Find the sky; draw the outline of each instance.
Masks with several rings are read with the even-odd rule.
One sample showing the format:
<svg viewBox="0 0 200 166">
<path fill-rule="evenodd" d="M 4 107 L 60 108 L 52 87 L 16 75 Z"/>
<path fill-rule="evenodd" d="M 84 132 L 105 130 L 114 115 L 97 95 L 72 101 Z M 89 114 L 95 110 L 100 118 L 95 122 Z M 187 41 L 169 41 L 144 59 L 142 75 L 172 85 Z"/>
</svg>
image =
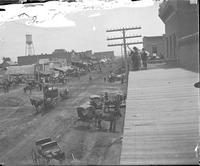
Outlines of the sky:
<svg viewBox="0 0 200 166">
<path fill-rule="evenodd" d="M 63 6 L 55 12 L 55 8 L 50 7 L 46 11 L 38 5 L 38 11 L 33 7 L 26 8 L 25 13 L 29 15 L 35 15 L 40 12 L 40 15 L 36 15 L 38 20 L 34 22 L 32 17 L 28 19 L 26 15 L 21 16 L 19 20 L 16 16 L 13 20 L 13 15 L 10 15 L 10 18 L 5 15 L 0 15 L 0 60 L 4 57 L 10 57 L 13 61 L 17 61 L 17 57 L 25 55 L 26 40 L 25 35 L 28 34 L 32 34 L 32 36 L 35 54 L 50 53 L 57 49 L 65 49 L 68 51 L 74 50 L 78 52 L 79 51 L 92 50 L 93 52 L 104 51 L 110 51 L 114 50 L 116 56 L 121 55 L 121 47 L 108 47 L 107 44 L 118 43 L 122 43 L 121 39 L 113 42 L 105 40 L 109 37 L 115 37 L 123 35 L 118 32 L 107 33 L 105 30 L 126 27 L 132 27 L 139 26 L 143 29 L 127 31 L 127 35 L 134 35 L 139 34 L 143 36 L 158 36 L 164 34 L 164 25 L 158 16 L 159 3 L 155 3 L 157 2 L 146 5 L 148 7 L 141 7 L 126 5 L 115 7 L 102 7 L 102 5 L 96 6 L 86 10 L 82 8 L 68 7 L 68 10 Z M 142 37 L 137 39 L 129 39 L 129 42 L 142 41 Z M 50 16 L 51 14 L 51 20 L 47 16 L 47 11 Z M 136 45 L 141 49 L 142 45 Z M 13 7 L 9 9 L 13 12 Z"/>
</svg>

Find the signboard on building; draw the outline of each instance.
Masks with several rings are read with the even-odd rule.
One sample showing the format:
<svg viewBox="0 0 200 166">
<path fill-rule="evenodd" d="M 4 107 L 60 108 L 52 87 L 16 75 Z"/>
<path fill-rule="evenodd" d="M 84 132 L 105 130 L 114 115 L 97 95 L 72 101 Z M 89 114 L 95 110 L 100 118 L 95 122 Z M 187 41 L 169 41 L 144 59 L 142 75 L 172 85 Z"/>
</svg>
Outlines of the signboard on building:
<svg viewBox="0 0 200 166">
<path fill-rule="evenodd" d="M 45 64 L 49 63 L 49 59 L 39 59 L 39 64 Z"/>
</svg>

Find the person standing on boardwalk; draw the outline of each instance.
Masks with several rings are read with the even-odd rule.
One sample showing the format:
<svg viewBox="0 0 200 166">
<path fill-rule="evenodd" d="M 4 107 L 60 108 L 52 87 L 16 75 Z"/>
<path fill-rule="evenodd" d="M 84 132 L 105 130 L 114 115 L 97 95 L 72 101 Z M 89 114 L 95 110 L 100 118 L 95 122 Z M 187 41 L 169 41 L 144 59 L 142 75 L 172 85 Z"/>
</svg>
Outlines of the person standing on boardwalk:
<svg viewBox="0 0 200 166">
<path fill-rule="evenodd" d="M 147 58 L 147 53 L 144 48 L 142 48 L 141 57 L 144 70 L 145 69 L 147 69 L 147 60 L 148 56 Z"/>
<path fill-rule="evenodd" d="M 140 62 L 139 53 L 137 47 L 133 47 L 133 51 L 128 45 L 128 47 L 130 50 L 131 51 L 130 56 L 132 61 L 132 65 L 133 71 L 135 71 L 139 70 L 140 66 Z"/>
</svg>

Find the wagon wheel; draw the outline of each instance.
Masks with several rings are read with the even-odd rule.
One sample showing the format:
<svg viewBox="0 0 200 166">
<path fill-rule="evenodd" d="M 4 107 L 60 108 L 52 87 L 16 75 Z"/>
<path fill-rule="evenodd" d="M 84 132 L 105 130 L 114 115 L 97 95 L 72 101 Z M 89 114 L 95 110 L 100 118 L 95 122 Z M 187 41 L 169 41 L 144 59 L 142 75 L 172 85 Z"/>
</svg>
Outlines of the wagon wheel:
<svg viewBox="0 0 200 166">
<path fill-rule="evenodd" d="M 31 155 L 32 159 L 34 164 L 36 165 L 40 164 L 38 162 L 38 157 L 36 151 L 33 149 L 32 148 Z"/>
</svg>

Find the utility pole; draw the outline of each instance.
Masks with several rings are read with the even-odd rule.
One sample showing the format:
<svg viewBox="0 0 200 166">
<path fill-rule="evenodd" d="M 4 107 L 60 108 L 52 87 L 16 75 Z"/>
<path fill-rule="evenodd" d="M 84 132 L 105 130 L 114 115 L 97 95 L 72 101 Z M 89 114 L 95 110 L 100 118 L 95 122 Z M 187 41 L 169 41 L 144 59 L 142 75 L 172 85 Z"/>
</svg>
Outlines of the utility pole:
<svg viewBox="0 0 200 166">
<path fill-rule="evenodd" d="M 123 39 L 123 43 L 115 44 L 108 44 L 108 47 L 116 46 L 120 46 L 122 47 L 123 45 L 124 49 L 125 62 L 126 68 L 126 73 L 125 73 L 127 82 L 128 84 L 128 76 L 129 70 L 128 63 L 127 50 L 126 46 L 127 48 L 127 45 L 131 45 L 142 44 L 142 42 L 126 42 L 126 39 L 131 39 L 141 37 L 141 35 L 138 35 L 126 36 L 126 31 L 131 30 L 137 30 L 142 28 L 140 27 L 129 27 L 131 28 L 126 28 L 112 29 L 105 31 L 108 32 L 122 32 L 122 37 L 119 37 L 107 38 L 107 40 L 118 40 Z"/>
<path fill-rule="evenodd" d="M 123 52 L 123 47 L 121 45 L 121 63 L 123 68 L 124 64 L 124 60 L 123 55 L 124 57 Z"/>
</svg>

